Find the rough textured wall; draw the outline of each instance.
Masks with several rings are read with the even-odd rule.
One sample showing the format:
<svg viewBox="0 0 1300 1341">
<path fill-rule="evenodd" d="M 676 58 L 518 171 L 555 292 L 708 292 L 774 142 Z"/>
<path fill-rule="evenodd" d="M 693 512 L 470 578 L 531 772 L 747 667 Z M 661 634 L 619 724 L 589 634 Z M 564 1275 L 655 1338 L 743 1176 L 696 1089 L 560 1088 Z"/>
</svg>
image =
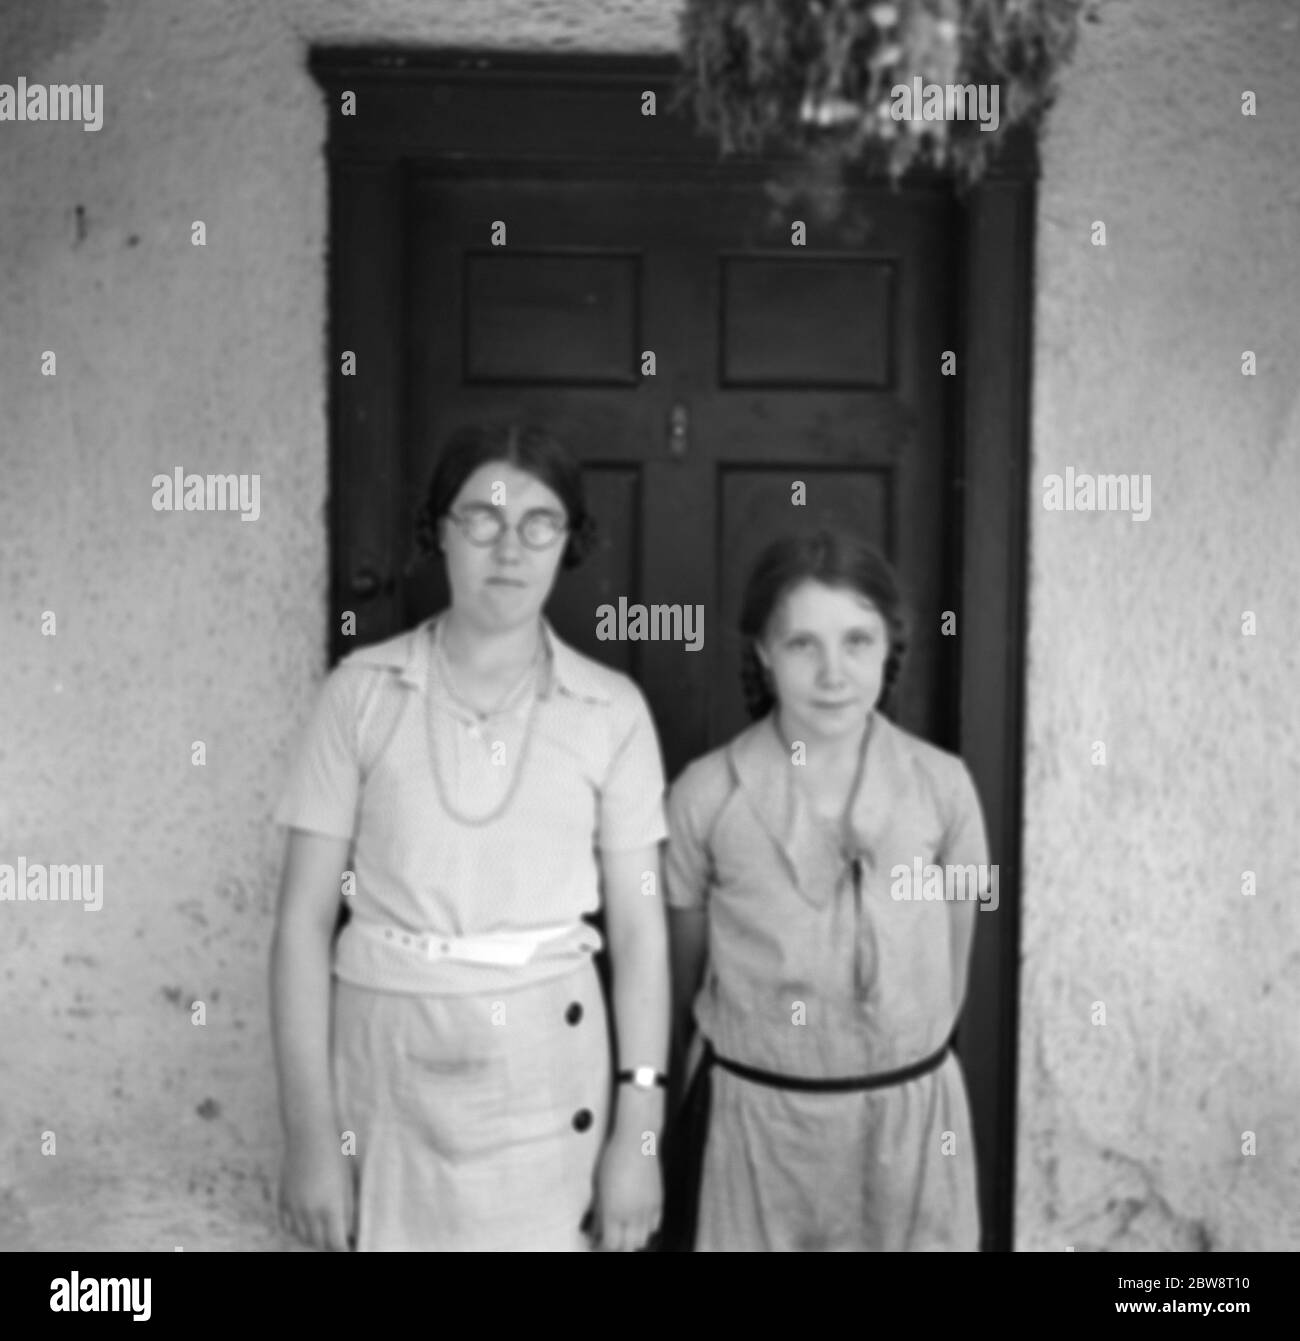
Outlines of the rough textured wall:
<svg viewBox="0 0 1300 1341">
<path fill-rule="evenodd" d="M 1147 0 L 1134 7 L 1109 2 L 1086 34 L 1044 146 L 1039 218 L 1033 475 L 1039 499 L 1045 474 L 1075 472 L 1150 474 L 1151 514 L 1144 523 L 1119 513 L 1031 510 L 1031 579 L 1018 1161 L 1018 1247 L 1036 1250 L 1300 1248 L 1300 1157 L 1294 1116 L 1300 1104 L 1300 865 L 1293 808 L 1300 789 L 1297 503 L 1300 499 L 1300 399 L 1294 368 L 1300 333 L 1300 91 L 1294 72 L 1300 25 L 1291 0 Z M 1242 91 L 1258 94 L 1258 117 L 1241 116 Z M 1242 376 L 1244 350 L 1256 352 L 1258 375 Z M 1106 246 L 1091 245 L 1092 222 L 1106 222 Z M 1255 871 L 1257 894 L 1242 896 L 1245 870 Z M 1243 1132 L 1255 1132 L 1257 1155 L 1243 1156 Z M 1257 634 L 1243 636 L 1243 612 L 1255 612 Z M 1105 742 L 1105 765 L 1093 763 L 1093 742 Z M 1094 1002 L 1105 1004 L 1105 1025 L 1092 1023 Z"/>
<path fill-rule="evenodd" d="M 0 78 L 104 83 L 106 126 L 94 135 L 60 123 L 0 128 L 0 859 L 104 864 L 104 908 L 8 905 L 0 952 L 0 1168 L 0 1247 L 278 1247 L 268 1214 L 278 1150 L 264 979 L 280 844 L 266 814 L 323 659 L 325 606 L 324 115 L 303 61 L 309 41 L 661 50 L 674 42 L 673 0 L 227 2 L 12 0 L 0 11 Z M 1295 852 L 1286 800 L 1296 795 L 1295 622 L 1297 407 L 1285 373 L 1296 335 L 1296 102 L 1288 103 L 1286 3 L 1239 5 L 1230 23 L 1210 0 L 1149 0 L 1140 16 L 1110 4 L 1087 36 L 1047 145 L 1039 255 L 1035 470 L 1150 471 L 1156 499 L 1151 518 L 1033 513 L 1019 1237 L 1022 1246 L 1296 1246 L 1300 1172 L 1285 1143 L 1297 1095 L 1282 1082 L 1296 1011 Z M 152 511 L 150 477 L 174 469 L 260 473 L 261 518 Z M 1233 119 L 1241 87 L 1261 92 L 1259 120 Z M 1243 348 L 1258 350 L 1260 377 L 1239 378 Z M 1092 219 L 1108 220 L 1106 250 L 1087 244 Z M 1237 634 L 1242 609 L 1260 616 L 1255 640 Z M 1239 1157 L 1244 1129 L 1258 1132 L 1260 1156 Z M 1237 894 L 1246 868 L 1261 882 L 1254 902 Z M 1105 769 L 1088 763 L 1095 738 L 1109 745 Z M 39 375 L 43 350 L 58 353 L 56 378 Z M 190 224 L 204 220 L 207 248 L 190 246 Z M 57 637 L 39 635 L 44 610 L 58 615 Z M 1104 1029 L 1088 1023 L 1096 999 L 1109 1006 Z"/>
</svg>

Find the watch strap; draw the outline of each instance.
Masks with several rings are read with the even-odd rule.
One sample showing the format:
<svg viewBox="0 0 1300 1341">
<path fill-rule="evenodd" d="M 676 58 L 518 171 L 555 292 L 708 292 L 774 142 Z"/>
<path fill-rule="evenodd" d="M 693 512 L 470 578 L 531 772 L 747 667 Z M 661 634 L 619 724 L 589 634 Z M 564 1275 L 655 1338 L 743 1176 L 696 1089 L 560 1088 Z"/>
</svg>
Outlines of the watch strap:
<svg viewBox="0 0 1300 1341">
<path fill-rule="evenodd" d="M 639 1088 L 650 1089 L 656 1086 L 667 1087 L 667 1076 L 649 1065 L 632 1069 L 625 1069 L 617 1072 L 615 1077 L 616 1083 L 630 1083 Z"/>
</svg>

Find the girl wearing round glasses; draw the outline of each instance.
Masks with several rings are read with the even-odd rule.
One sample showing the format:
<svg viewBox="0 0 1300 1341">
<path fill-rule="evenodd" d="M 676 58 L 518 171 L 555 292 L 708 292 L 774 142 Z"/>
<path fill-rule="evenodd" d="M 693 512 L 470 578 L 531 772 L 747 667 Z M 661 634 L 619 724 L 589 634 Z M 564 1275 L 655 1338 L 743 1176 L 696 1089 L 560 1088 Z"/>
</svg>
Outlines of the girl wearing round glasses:
<svg viewBox="0 0 1300 1341">
<path fill-rule="evenodd" d="M 660 1127 L 669 1013 L 666 927 L 658 889 L 658 844 L 665 836 L 662 762 L 648 707 L 634 683 L 561 642 L 541 613 L 561 567 L 579 563 L 593 538 L 577 464 L 544 432 L 512 426 L 458 432 L 441 453 L 421 516 L 420 548 L 445 562 L 451 604 L 403 635 L 350 654 L 327 678 L 276 818 L 290 829 L 273 959 L 273 1012 L 287 1150 L 280 1197 L 283 1224 L 308 1242 L 329 1249 L 497 1250 L 640 1249 L 657 1227 L 662 1193 L 654 1139 Z M 613 1030 L 593 961 L 602 938 L 586 918 L 603 906 L 609 942 Z M 329 950 L 342 891 L 351 916 L 334 946 L 332 994 Z M 611 1089 L 611 1037 L 618 1056 L 617 1085 Z"/>
</svg>

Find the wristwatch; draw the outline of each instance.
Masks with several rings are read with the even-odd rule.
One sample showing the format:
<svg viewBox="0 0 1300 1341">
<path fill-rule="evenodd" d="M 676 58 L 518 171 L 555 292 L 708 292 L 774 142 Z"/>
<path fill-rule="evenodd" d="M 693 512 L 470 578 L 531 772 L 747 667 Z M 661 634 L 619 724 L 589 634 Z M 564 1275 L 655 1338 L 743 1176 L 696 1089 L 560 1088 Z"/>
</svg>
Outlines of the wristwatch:
<svg viewBox="0 0 1300 1341">
<path fill-rule="evenodd" d="M 641 1089 L 650 1090 L 657 1086 L 666 1087 L 667 1083 L 667 1077 L 652 1066 L 645 1065 L 628 1070 L 622 1070 L 616 1073 L 616 1083 L 630 1083 L 634 1086 Z"/>
</svg>

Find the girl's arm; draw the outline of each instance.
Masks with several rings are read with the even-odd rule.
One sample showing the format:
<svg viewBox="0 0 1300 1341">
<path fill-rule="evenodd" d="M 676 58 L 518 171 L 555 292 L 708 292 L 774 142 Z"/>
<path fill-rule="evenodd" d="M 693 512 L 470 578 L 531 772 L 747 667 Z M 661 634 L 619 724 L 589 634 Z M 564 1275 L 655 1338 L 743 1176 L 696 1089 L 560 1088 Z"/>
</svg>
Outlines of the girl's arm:
<svg viewBox="0 0 1300 1341">
<path fill-rule="evenodd" d="M 351 1173 L 343 1155 L 334 1104 L 329 1055 L 330 1007 L 330 949 L 338 912 L 341 873 L 346 867 L 349 840 L 290 829 L 271 956 L 272 1033 L 279 1080 L 281 1113 L 286 1141 L 286 1156 L 281 1188 L 281 1213 L 284 1226 L 315 1247 L 345 1251 L 351 1222 Z"/>
<path fill-rule="evenodd" d="M 974 782 L 966 766 L 958 760 L 953 787 L 953 813 L 936 859 L 939 864 L 973 868 L 981 875 L 990 876 L 988 844 L 982 809 Z M 980 899 L 955 900 L 948 905 L 951 912 L 950 948 L 955 1007 L 960 1010 L 965 998 L 979 908 L 985 907 L 990 890 L 981 884 Z M 993 910 L 997 906 L 995 896 L 986 904 Z"/>
<path fill-rule="evenodd" d="M 667 1071 L 670 997 L 667 935 L 658 845 L 635 850 L 603 854 L 602 863 L 618 1070 L 649 1066 L 662 1073 Z M 619 1250 L 639 1250 L 658 1226 L 663 1197 L 656 1151 L 664 1115 L 664 1090 L 658 1086 L 648 1090 L 625 1083 L 615 1087 L 613 1124 L 601 1164 L 597 1206 L 599 1231 L 604 1248 Z"/>
</svg>

